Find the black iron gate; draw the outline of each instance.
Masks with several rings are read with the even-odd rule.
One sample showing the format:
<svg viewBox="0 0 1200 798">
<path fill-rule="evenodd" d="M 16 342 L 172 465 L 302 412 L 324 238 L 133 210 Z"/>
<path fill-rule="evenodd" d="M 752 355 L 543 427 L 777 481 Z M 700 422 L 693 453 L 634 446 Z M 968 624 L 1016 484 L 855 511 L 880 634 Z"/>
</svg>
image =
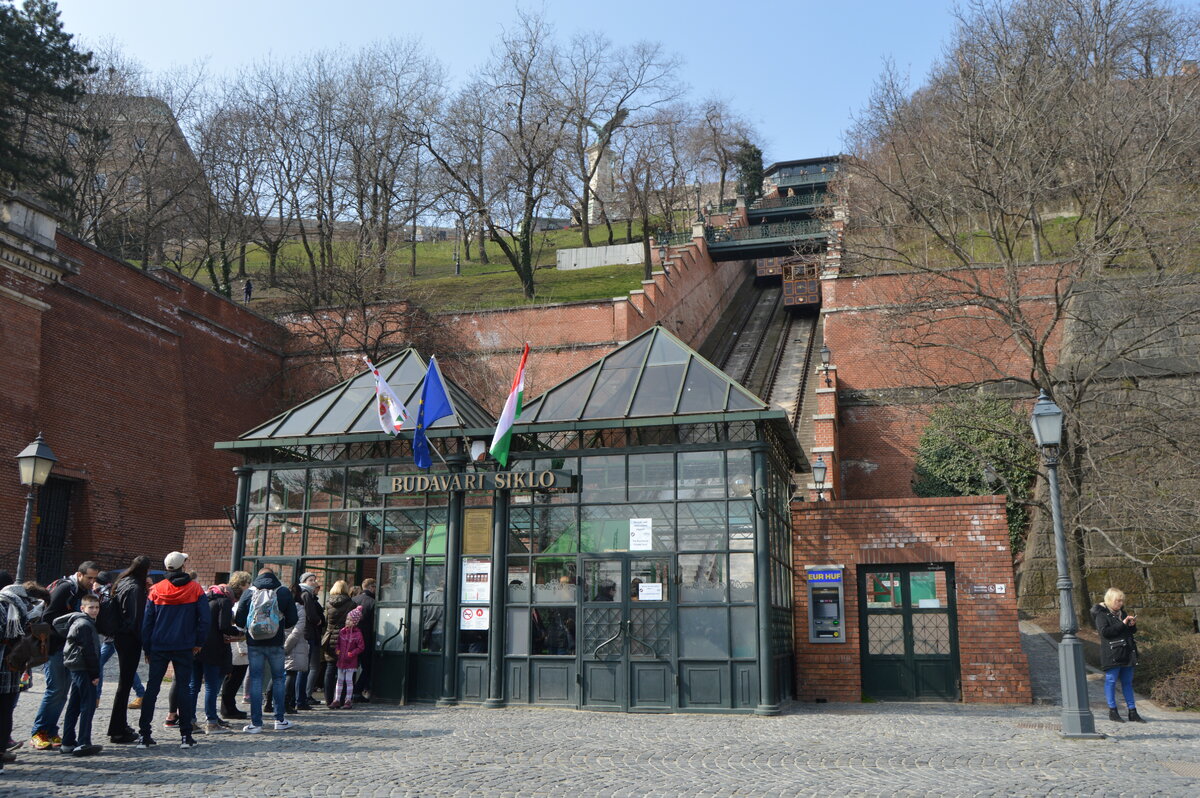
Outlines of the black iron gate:
<svg viewBox="0 0 1200 798">
<path fill-rule="evenodd" d="M 960 691 L 953 565 L 931 563 L 919 565 L 896 564 L 860 566 L 858 570 L 863 693 L 876 699 L 908 699 L 959 700 Z"/>
</svg>

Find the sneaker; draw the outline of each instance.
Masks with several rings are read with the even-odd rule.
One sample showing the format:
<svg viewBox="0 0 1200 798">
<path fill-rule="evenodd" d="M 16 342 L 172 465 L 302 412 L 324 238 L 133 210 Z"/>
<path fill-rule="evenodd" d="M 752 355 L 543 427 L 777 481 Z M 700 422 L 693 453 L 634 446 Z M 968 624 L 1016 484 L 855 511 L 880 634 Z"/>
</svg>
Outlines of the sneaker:
<svg viewBox="0 0 1200 798">
<path fill-rule="evenodd" d="M 287 730 L 296 727 L 297 723 L 285 719 L 281 721 L 276 720 L 274 724 L 274 730 L 278 731 Z"/>
<path fill-rule="evenodd" d="M 243 727 L 243 732 L 249 734 L 258 734 L 262 732 L 262 727 L 257 725 L 250 724 Z"/>
<path fill-rule="evenodd" d="M 188 749 L 196 747 L 197 743 L 191 735 L 186 735 L 181 738 L 180 748 L 184 749 Z"/>
<path fill-rule="evenodd" d="M 65 754 L 71 754 L 77 746 L 74 745 L 61 745 L 58 749 L 60 753 Z"/>
<path fill-rule="evenodd" d="M 229 725 L 218 722 L 210 722 L 204 723 L 203 730 L 204 734 L 215 734 L 230 731 Z"/>
<path fill-rule="evenodd" d="M 158 744 L 150 735 L 141 736 L 140 734 L 136 748 L 139 749 L 147 749 Z"/>
<path fill-rule="evenodd" d="M 73 751 L 73 755 L 77 757 L 82 757 L 95 755 L 100 753 L 103 750 L 101 745 L 88 744 L 77 746 Z"/>
<path fill-rule="evenodd" d="M 38 732 L 31 737 L 30 744 L 33 749 L 41 751 L 49 750 L 55 747 L 52 737 L 43 732 Z"/>
<path fill-rule="evenodd" d="M 129 702 L 128 707 L 130 709 L 141 709 L 143 701 L 142 697 L 135 697 Z"/>
<path fill-rule="evenodd" d="M 126 744 L 135 743 L 139 740 L 139 736 L 136 732 L 130 731 L 126 731 L 125 733 L 118 735 L 110 735 L 110 742 L 114 744 Z"/>
<path fill-rule="evenodd" d="M 164 728 L 171 729 L 175 729 L 179 727 L 179 721 L 178 716 L 174 717 L 169 716 L 163 721 Z"/>
</svg>

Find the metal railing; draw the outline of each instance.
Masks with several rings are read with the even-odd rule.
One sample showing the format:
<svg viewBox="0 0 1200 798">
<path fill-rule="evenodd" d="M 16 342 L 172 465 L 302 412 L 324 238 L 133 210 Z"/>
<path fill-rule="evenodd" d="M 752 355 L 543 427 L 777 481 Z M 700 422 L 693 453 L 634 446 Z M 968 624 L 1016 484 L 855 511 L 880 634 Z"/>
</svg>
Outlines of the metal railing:
<svg viewBox="0 0 1200 798">
<path fill-rule="evenodd" d="M 729 213 L 736 209 L 737 205 L 736 199 L 723 201 L 719 204 L 710 204 L 706 207 L 706 211 L 709 215 Z"/>
<path fill-rule="evenodd" d="M 667 246 L 681 245 L 691 243 L 693 238 L 692 231 L 683 231 L 670 233 L 664 232 L 655 235 L 655 241 L 656 245 Z"/>
<path fill-rule="evenodd" d="M 712 243 L 720 243 L 779 238 L 798 238 L 819 235 L 825 232 L 822 222 L 818 220 L 803 220 L 798 221 L 720 229 L 708 230 L 708 240 Z"/>
<path fill-rule="evenodd" d="M 757 199 L 750 207 L 751 210 L 763 210 L 786 207 L 810 207 L 824 204 L 828 191 L 810 191 L 788 197 L 774 197 Z"/>
<path fill-rule="evenodd" d="M 827 182 L 835 177 L 837 173 L 836 168 L 832 168 L 828 172 L 795 175 L 784 177 L 768 178 L 768 181 L 773 181 L 777 187 L 789 187 L 801 185 L 809 185 Z"/>
</svg>

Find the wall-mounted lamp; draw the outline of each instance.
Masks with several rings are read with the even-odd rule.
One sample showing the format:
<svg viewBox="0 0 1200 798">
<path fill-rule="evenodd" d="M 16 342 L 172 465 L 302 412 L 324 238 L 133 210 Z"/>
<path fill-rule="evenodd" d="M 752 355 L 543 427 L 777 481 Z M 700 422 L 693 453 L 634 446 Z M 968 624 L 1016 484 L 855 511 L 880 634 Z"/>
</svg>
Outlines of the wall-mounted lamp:
<svg viewBox="0 0 1200 798">
<path fill-rule="evenodd" d="M 819 351 L 821 366 L 826 386 L 831 388 L 832 382 L 829 375 L 831 360 L 831 351 L 827 345 L 823 345 Z"/>
<path fill-rule="evenodd" d="M 812 465 L 812 474 L 817 494 L 817 501 L 823 501 L 823 493 L 824 485 L 827 473 L 827 465 L 820 454 L 817 459 Z"/>
</svg>

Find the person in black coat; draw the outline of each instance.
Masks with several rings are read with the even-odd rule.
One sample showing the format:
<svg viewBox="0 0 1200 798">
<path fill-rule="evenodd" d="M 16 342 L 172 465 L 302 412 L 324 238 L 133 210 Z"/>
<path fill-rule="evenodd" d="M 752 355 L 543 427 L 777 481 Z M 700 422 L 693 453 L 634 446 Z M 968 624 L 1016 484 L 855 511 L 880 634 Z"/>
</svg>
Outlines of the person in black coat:
<svg viewBox="0 0 1200 798">
<path fill-rule="evenodd" d="M 365 649 L 360 658 L 360 674 L 354 686 L 354 694 L 353 699 L 355 703 L 369 701 L 367 694 L 371 688 L 372 663 L 375 647 L 375 603 L 376 579 L 368 578 L 362 582 L 362 592 L 352 600 L 362 611 L 361 619 L 358 625 L 364 637 Z"/>
<path fill-rule="evenodd" d="M 339 633 L 344 626 L 346 617 L 355 606 L 349 594 L 349 587 L 345 581 L 339 579 L 331 588 L 327 598 L 325 610 L 325 627 L 321 642 L 321 656 L 327 667 L 324 680 L 324 699 L 327 706 L 332 705 L 337 674 L 337 647 Z"/>
<path fill-rule="evenodd" d="M 207 688 L 205 693 L 206 733 L 215 733 L 233 729 L 218 716 L 217 703 L 223 677 L 232 669 L 232 653 L 230 643 L 241 637 L 241 632 L 233 623 L 234 604 L 240 597 L 241 589 L 225 585 L 213 585 L 208 592 L 210 623 L 206 639 L 195 659 L 190 688 L 190 698 L 194 715 L 202 684 Z"/>
<path fill-rule="evenodd" d="M 111 742 L 118 744 L 130 744 L 137 741 L 139 735 L 127 723 L 127 712 L 130 693 L 140 660 L 141 644 L 141 632 L 147 595 L 147 584 L 151 561 L 149 557 L 143 555 L 134 558 L 129 567 L 117 577 L 111 590 L 111 600 L 116 601 L 120 609 L 120 625 L 113 641 L 119 663 L 119 676 L 107 734 Z"/>
<path fill-rule="evenodd" d="M 1117 588 L 1111 588 L 1106 591 L 1103 602 L 1094 606 L 1090 612 L 1100 637 L 1101 667 L 1105 674 L 1105 693 L 1109 709 L 1109 719 L 1116 722 L 1123 722 L 1116 705 L 1115 688 L 1117 680 L 1121 683 L 1129 720 L 1135 722 L 1146 722 L 1137 712 L 1132 682 L 1137 659 L 1137 647 L 1134 638 L 1136 631 L 1136 616 L 1126 613 L 1124 609 L 1125 594 Z"/>
</svg>

